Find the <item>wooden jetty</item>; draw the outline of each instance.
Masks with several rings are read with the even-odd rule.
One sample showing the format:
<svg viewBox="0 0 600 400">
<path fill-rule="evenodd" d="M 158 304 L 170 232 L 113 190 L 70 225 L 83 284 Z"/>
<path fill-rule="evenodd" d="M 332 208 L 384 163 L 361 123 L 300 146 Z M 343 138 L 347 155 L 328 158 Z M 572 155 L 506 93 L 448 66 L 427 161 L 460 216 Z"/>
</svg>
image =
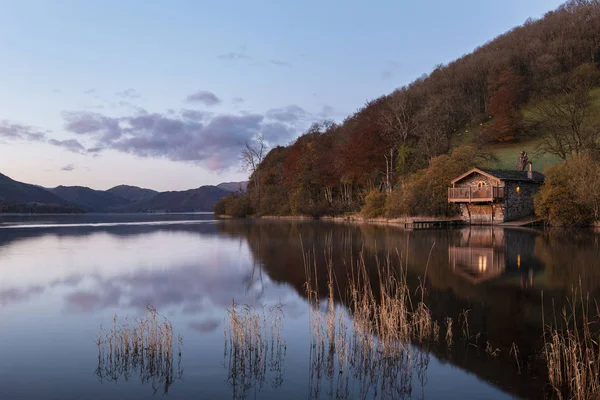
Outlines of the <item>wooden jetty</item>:
<svg viewBox="0 0 600 400">
<path fill-rule="evenodd" d="M 408 230 L 417 230 L 436 229 L 440 229 L 445 228 L 462 225 L 465 223 L 461 220 L 415 220 L 411 221 L 404 222 L 404 228 Z"/>
</svg>

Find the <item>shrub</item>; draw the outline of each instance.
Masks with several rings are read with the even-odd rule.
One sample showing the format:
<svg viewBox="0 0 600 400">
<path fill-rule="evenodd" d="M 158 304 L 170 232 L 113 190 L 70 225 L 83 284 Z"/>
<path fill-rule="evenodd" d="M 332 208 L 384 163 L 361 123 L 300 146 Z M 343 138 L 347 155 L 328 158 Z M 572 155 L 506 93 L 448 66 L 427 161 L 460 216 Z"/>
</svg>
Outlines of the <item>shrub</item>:
<svg viewBox="0 0 600 400">
<path fill-rule="evenodd" d="M 383 216 L 385 212 L 386 198 L 386 194 L 377 189 L 373 189 L 368 194 L 365 199 L 365 203 L 361 210 L 361 215 L 366 218 L 375 218 Z"/>
<path fill-rule="evenodd" d="M 559 226 L 588 224 L 595 219 L 599 219 L 600 197 L 600 162 L 590 154 L 583 155 L 574 157 L 563 164 L 551 167 L 546 172 L 545 184 L 534 199 L 536 214 L 544 219 L 551 225 Z"/>
</svg>

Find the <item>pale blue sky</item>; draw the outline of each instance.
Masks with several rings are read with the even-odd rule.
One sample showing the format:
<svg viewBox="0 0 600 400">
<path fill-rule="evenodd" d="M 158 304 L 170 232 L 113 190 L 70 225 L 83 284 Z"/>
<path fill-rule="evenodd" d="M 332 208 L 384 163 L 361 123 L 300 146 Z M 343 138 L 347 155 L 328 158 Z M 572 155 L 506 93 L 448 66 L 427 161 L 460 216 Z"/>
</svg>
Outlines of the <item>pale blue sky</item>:
<svg viewBox="0 0 600 400">
<path fill-rule="evenodd" d="M 409 82 L 437 65 L 457 58 L 531 17 L 538 18 L 562 3 L 554 0 L 371 1 L 168 1 L 0 0 L 0 172 L 19 180 L 51 187 L 62 184 L 104 189 L 123 183 L 163 190 L 176 190 L 246 178 L 236 162 L 241 142 L 262 130 L 273 144 L 286 144 L 312 121 L 326 117 L 339 121 L 370 100 Z"/>
</svg>

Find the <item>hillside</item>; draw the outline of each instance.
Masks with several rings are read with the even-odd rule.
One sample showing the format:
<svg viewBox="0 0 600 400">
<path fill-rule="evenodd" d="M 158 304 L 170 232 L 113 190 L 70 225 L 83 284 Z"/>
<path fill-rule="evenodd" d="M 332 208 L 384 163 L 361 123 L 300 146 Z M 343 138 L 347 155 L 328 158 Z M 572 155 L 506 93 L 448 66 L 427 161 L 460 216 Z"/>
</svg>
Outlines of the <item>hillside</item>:
<svg viewBox="0 0 600 400">
<path fill-rule="evenodd" d="M 242 182 L 226 182 L 218 184 L 217 187 L 226 191 L 231 192 L 243 192 L 247 191 L 248 181 L 244 181 Z"/>
<path fill-rule="evenodd" d="M 147 211 L 186 212 L 211 212 L 218 200 L 230 194 L 231 193 L 215 186 L 203 186 L 198 188 L 184 191 L 174 191 L 162 192 L 147 200 L 127 206 L 125 210 L 132 212 Z"/>
<path fill-rule="evenodd" d="M 129 200 L 106 191 L 94 190 L 88 187 L 74 186 L 59 186 L 49 190 L 53 193 L 70 203 L 80 207 L 87 212 L 102 212 L 117 211 L 124 207 L 132 202 Z"/>
<path fill-rule="evenodd" d="M 123 185 L 118 185 L 105 191 L 114 195 L 128 200 L 132 202 L 138 202 L 145 201 L 150 199 L 159 193 L 154 190 L 142 188 L 135 186 Z"/>
<path fill-rule="evenodd" d="M 258 214 L 290 214 L 331 215 L 360 211 L 371 192 L 379 215 L 452 215 L 456 210 L 443 201 L 449 180 L 448 173 L 471 166 L 514 169 L 519 151 L 527 151 L 537 171 L 600 147 L 600 2 L 593 0 L 572 0 L 538 20 L 529 20 L 446 65 L 439 65 L 434 70 L 409 84 L 371 101 L 339 124 L 327 121 L 313 125 L 291 145 L 272 148 L 251 176 L 247 196 L 227 198 L 228 206 L 219 208 Z"/>
<path fill-rule="evenodd" d="M 69 202 L 62 198 L 43 188 L 37 186 L 16 181 L 0 173 L 0 202 L 7 203 L 16 203 L 21 204 L 36 203 L 62 205 L 66 206 L 70 205 Z"/>
</svg>

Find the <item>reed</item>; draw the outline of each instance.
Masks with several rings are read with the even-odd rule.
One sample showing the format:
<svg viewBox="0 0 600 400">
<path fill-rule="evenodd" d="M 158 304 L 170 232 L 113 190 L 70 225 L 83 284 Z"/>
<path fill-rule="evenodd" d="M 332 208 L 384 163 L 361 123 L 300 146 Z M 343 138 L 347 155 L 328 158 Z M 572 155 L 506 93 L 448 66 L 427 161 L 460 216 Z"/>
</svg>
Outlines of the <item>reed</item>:
<svg viewBox="0 0 600 400">
<path fill-rule="evenodd" d="M 225 345 L 224 355 L 225 363 L 229 371 L 227 381 L 232 390 L 234 399 L 245 398 L 249 390 L 253 389 L 259 392 L 267 381 L 275 388 L 280 386 L 283 382 L 284 360 L 288 347 L 282 337 L 282 305 L 278 304 L 268 308 L 257 309 L 248 305 L 240 306 L 233 301 L 232 306 L 228 313 L 229 322 L 224 331 Z"/>
<path fill-rule="evenodd" d="M 543 354 L 547 365 L 549 381 L 558 399 L 595 399 L 600 398 L 600 335 L 597 325 L 600 320 L 600 311 L 597 304 L 591 301 L 588 294 L 585 298 L 580 284 L 579 288 L 575 288 L 566 306 L 562 309 L 560 317 L 554 316 L 552 320 L 548 325 L 544 322 L 545 329 Z"/>
<path fill-rule="evenodd" d="M 394 267 L 391 257 L 378 261 L 376 281 L 372 282 L 362 254 L 348 268 L 348 293 L 339 293 L 338 286 L 330 251 L 325 250 L 327 274 L 327 298 L 319 299 L 316 255 L 310 251 L 305 253 L 306 292 L 310 305 L 310 396 L 317 399 L 323 390 L 327 390 L 327 395 L 339 398 L 369 397 L 377 393 L 394 398 L 403 398 L 411 396 L 414 377 L 424 386 L 429 359 L 427 352 L 415 351 L 410 342 L 415 341 L 423 344 L 438 341 L 440 336 L 440 326 L 432 320 L 431 313 L 424 300 L 425 292 L 425 282 L 420 283 L 421 300 L 413 304 L 406 279 L 406 269 Z M 346 309 L 335 305 L 336 294 L 349 305 Z M 323 387 L 325 381 L 328 385 Z"/>
<path fill-rule="evenodd" d="M 98 362 L 96 374 L 101 381 L 106 380 L 116 381 L 121 377 L 127 381 L 134 375 L 138 375 L 142 383 L 150 382 L 155 394 L 161 386 L 165 394 L 176 379 L 181 379 L 183 374 L 181 367 L 181 361 L 183 341 L 179 335 L 175 341 L 172 323 L 148 305 L 146 316 L 136 319 L 130 324 L 127 317 L 123 324 L 119 324 L 117 316 L 113 316 L 113 323 L 110 329 L 106 330 L 101 326 L 96 343 L 98 348 Z M 175 346 L 177 350 L 177 369 L 175 365 Z"/>
</svg>

